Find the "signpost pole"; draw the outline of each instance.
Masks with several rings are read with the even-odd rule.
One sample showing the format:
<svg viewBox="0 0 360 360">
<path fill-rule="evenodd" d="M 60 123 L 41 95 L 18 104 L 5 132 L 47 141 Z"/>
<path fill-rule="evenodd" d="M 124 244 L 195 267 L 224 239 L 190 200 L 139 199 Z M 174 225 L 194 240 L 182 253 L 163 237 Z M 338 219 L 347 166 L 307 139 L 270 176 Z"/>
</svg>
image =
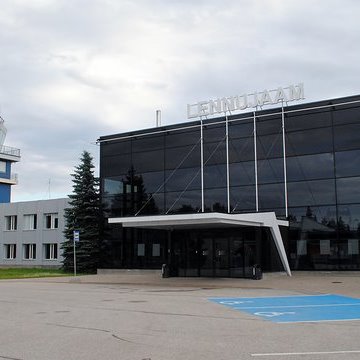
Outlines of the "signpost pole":
<svg viewBox="0 0 360 360">
<path fill-rule="evenodd" d="M 73 241 L 74 263 L 74 276 L 76 276 L 76 242 L 79 242 L 80 238 L 80 232 L 78 230 L 74 230 L 73 233 Z"/>
</svg>

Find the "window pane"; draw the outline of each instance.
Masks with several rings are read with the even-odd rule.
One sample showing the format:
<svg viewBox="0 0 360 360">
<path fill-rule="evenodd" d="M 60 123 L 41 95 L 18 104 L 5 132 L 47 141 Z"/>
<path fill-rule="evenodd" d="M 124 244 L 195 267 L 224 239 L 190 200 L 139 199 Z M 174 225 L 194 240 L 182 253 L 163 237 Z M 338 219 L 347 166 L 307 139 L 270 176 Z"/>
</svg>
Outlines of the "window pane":
<svg viewBox="0 0 360 360">
<path fill-rule="evenodd" d="M 223 124 L 219 125 L 205 125 L 203 129 L 203 132 L 204 142 L 218 142 L 224 140 L 225 138 L 226 131 L 225 122 Z"/>
<path fill-rule="evenodd" d="M 219 189 L 206 189 L 205 194 L 205 205 L 206 211 L 217 212 L 227 212 L 227 195 L 226 188 L 221 188 Z"/>
<path fill-rule="evenodd" d="M 257 137 L 257 155 L 258 159 L 266 159 L 271 158 L 282 157 L 283 155 L 283 148 L 282 135 L 280 134 L 275 134 L 277 135 L 273 135 L 261 136 Z"/>
<path fill-rule="evenodd" d="M 145 192 L 149 193 L 153 193 L 157 191 L 164 191 L 164 173 L 165 172 L 162 171 L 158 172 L 150 172 L 141 174 L 143 182 L 144 190 Z"/>
<path fill-rule="evenodd" d="M 204 164 L 209 165 L 217 164 L 226 163 L 226 144 L 225 140 L 223 141 L 211 143 L 204 143 Z"/>
<path fill-rule="evenodd" d="M 338 126 L 334 127 L 334 135 L 335 149 L 336 151 L 343 150 L 358 149 L 360 146 L 360 124 L 351 124 L 343 126 Z"/>
<path fill-rule="evenodd" d="M 213 165 L 209 166 L 205 166 L 204 169 L 204 187 L 207 188 L 221 187 L 225 187 L 227 183 L 226 166 L 227 165 Z"/>
<path fill-rule="evenodd" d="M 251 162 L 246 162 L 234 163 L 230 164 L 230 185 L 232 186 L 241 185 L 245 185 L 254 184 L 255 182 L 255 165 L 254 161 L 249 161 Z"/>
<path fill-rule="evenodd" d="M 229 122 L 229 135 L 231 139 L 238 138 L 247 137 L 251 137 L 253 134 L 253 122 L 243 121 L 239 120 L 241 121 Z"/>
<path fill-rule="evenodd" d="M 337 110 L 333 111 L 333 117 L 335 126 L 336 125 L 338 125 L 350 123 L 359 123 L 360 121 L 360 108 L 358 107 L 354 107 L 356 108 L 352 108 Z"/>
<path fill-rule="evenodd" d="M 120 175 L 124 173 L 124 171 L 128 171 L 131 167 L 131 158 L 130 153 L 129 155 L 125 155 L 107 156 L 102 158 L 101 165 L 101 173 L 103 177 L 107 177 L 116 176 Z"/>
<path fill-rule="evenodd" d="M 101 152 L 101 156 L 110 156 L 118 154 L 120 155 L 128 153 L 132 152 L 131 151 L 131 141 L 129 140 L 120 140 L 116 141 L 112 141 L 106 142 L 101 143 L 101 148 L 100 146 Z"/>
<path fill-rule="evenodd" d="M 230 192 L 231 208 L 234 213 L 241 212 L 247 212 L 254 211 L 256 207 L 255 200 L 255 186 L 239 186 L 237 187 L 231 187 Z"/>
<path fill-rule="evenodd" d="M 164 169 L 164 150 L 158 150 L 156 151 L 152 151 L 133 153 L 132 156 L 132 166 L 136 173 L 140 173 L 152 171 L 158 171 Z M 125 170 L 121 167 L 120 169 Z"/>
<path fill-rule="evenodd" d="M 281 158 L 277 158 L 279 159 L 263 160 L 259 160 L 258 163 L 258 183 L 270 183 L 283 182 L 284 180 L 283 159 Z"/>
<path fill-rule="evenodd" d="M 132 138 L 132 151 L 135 152 L 153 151 L 158 149 L 162 149 L 164 146 L 164 135 L 147 135 L 143 136 Z"/>
<path fill-rule="evenodd" d="M 185 147 L 177 148 L 166 149 L 165 158 L 165 165 L 166 169 L 184 168 L 189 167 L 200 167 L 200 145 L 198 144 L 195 146 L 189 146 Z"/>
<path fill-rule="evenodd" d="M 273 115 L 270 119 L 270 117 L 262 118 L 262 120 L 257 119 L 256 124 L 256 131 L 258 136 L 272 134 L 277 134 L 282 132 L 282 124 L 281 117 L 274 118 Z"/>
<path fill-rule="evenodd" d="M 353 178 L 349 178 L 337 179 L 337 187 L 338 203 L 356 203 L 360 202 L 360 177 L 351 177 Z"/>
<path fill-rule="evenodd" d="M 310 129 L 318 127 L 324 127 L 331 126 L 331 112 L 328 110 L 320 109 L 318 110 L 308 111 L 301 113 L 285 113 L 285 128 L 287 132 L 301 130 L 306 129 Z"/>
<path fill-rule="evenodd" d="M 289 206 L 309 206 L 318 205 L 335 204 L 335 182 L 332 180 L 319 180 L 317 181 L 312 181 L 298 182 L 288 183 L 288 202 Z"/>
<path fill-rule="evenodd" d="M 354 151 L 349 151 L 339 152 L 335 153 L 336 165 L 336 173 L 337 177 L 344 177 L 349 176 L 360 175 L 360 150 L 352 150 Z"/>
<path fill-rule="evenodd" d="M 259 207 L 262 209 L 267 209 L 280 208 L 285 206 L 284 197 L 284 185 L 281 183 L 277 184 L 275 184 L 263 185 L 259 186 Z"/>
<path fill-rule="evenodd" d="M 194 191 L 185 191 L 184 193 L 180 192 L 166 192 L 166 210 L 170 213 L 194 213 L 198 212 L 201 207 L 201 193 L 198 189 Z"/>
<path fill-rule="evenodd" d="M 305 131 L 289 133 L 286 134 L 286 148 L 287 156 L 300 155 L 306 154 L 330 152 L 333 150 L 332 143 L 332 132 L 330 127 L 328 128 L 314 129 Z"/>
<path fill-rule="evenodd" d="M 229 142 L 229 158 L 231 163 L 234 162 L 246 161 L 250 160 L 254 160 L 254 142 L 253 138 L 243 138 L 241 139 L 231 139 Z"/>
<path fill-rule="evenodd" d="M 359 232 L 360 228 L 360 204 L 356 204 L 352 205 L 344 205 L 338 206 L 338 208 L 339 226 L 345 228 L 349 229 L 350 231 L 354 231 Z"/>
<path fill-rule="evenodd" d="M 196 168 L 177 169 L 175 172 L 171 170 L 166 171 L 166 191 L 176 191 L 188 189 L 188 190 L 197 189 L 201 188 L 200 179 L 200 168 Z"/>
<path fill-rule="evenodd" d="M 200 127 L 196 128 L 195 128 L 185 131 L 171 131 L 167 134 L 165 139 L 167 148 L 174 147 L 183 147 L 181 146 L 200 144 Z"/>
<path fill-rule="evenodd" d="M 114 195 L 123 193 L 123 181 L 125 178 L 125 174 L 124 176 L 120 176 L 111 178 L 104 178 L 103 181 L 103 195 L 105 196 L 110 195 Z"/>
<path fill-rule="evenodd" d="M 334 170 L 333 153 L 326 153 L 322 154 L 299 156 L 289 157 L 286 159 L 287 165 L 287 175 L 288 181 L 294 181 L 315 179 L 328 178 L 332 178 L 334 175 Z"/>
</svg>

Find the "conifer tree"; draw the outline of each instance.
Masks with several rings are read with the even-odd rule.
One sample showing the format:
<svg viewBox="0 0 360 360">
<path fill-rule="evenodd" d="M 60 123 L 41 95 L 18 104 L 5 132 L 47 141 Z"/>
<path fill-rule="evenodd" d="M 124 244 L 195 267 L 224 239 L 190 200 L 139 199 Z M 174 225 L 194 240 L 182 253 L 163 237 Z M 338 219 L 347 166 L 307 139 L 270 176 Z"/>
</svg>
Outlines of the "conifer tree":
<svg viewBox="0 0 360 360">
<path fill-rule="evenodd" d="M 88 273 L 95 273 L 98 266 L 99 258 L 99 246 L 100 228 L 99 219 L 100 212 L 99 183 L 98 179 L 94 176 L 94 170 L 93 159 L 87 151 L 83 151 L 80 160 L 80 164 L 76 166 L 73 174 L 71 174 L 73 183 L 73 192 L 69 197 L 69 208 L 65 209 L 65 228 L 64 232 L 66 240 L 62 245 L 63 255 L 63 268 L 67 271 L 73 271 L 74 267 L 73 236 L 73 231 L 77 229 L 80 233 L 80 241 L 76 243 L 76 260 L 77 272 Z"/>
</svg>

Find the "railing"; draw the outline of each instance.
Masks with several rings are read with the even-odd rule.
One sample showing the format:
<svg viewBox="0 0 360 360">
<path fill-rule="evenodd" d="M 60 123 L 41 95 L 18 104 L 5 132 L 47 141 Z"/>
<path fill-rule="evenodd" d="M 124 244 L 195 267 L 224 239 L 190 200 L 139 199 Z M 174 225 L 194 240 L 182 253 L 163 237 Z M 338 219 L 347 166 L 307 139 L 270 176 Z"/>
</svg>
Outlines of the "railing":
<svg viewBox="0 0 360 360">
<path fill-rule="evenodd" d="M 0 154 L 4 154 L 13 156 L 20 157 L 20 149 L 15 148 L 7 146 L 0 146 Z"/>
</svg>

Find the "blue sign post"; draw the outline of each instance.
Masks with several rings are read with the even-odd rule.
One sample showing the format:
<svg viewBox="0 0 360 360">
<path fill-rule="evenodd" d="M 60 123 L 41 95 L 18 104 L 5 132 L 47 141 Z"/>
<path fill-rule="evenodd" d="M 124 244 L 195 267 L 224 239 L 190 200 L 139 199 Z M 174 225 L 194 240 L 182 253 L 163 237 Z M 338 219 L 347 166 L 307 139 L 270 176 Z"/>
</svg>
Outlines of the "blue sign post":
<svg viewBox="0 0 360 360">
<path fill-rule="evenodd" d="M 73 239 L 74 255 L 74 276 L 76 276 L 76 242 L 79 242 L 80 240 L 80 231 L 78 230 L 74 230 L 73 233 Z"/>
</svg>

